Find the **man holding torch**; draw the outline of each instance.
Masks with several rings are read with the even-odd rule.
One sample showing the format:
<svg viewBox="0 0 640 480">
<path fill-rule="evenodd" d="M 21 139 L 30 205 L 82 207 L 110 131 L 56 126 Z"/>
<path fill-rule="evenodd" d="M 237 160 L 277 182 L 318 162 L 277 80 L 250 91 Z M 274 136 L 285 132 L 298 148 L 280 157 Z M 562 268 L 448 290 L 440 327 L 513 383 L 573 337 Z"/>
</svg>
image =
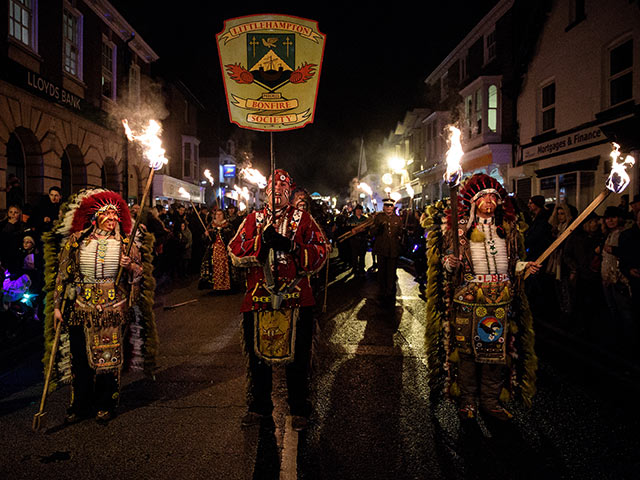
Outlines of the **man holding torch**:
<svg viewBox="0 0 640 480">
<path fill-rule="evenodd" d="M 459 397 L 459 415 L 462 420 L 474 419 L 479 405 L 483 413 L 499 420 L 509 420 L 513 415 L 500 404 L 517 388 L 527 404 L 535 390 L 535 375 L 537 360 L 533 351 L 533 333 L 531 316 L 520 278 L 525 271 L 538 272 L 539 264 L 521 261 L 519 255 L 522 239 L 516 223 L 516 216 L 510 197 L 499 182 L 486 174 L 476 174 L 464 183 L 459 193 L 458 218 L 449 215 L 444 230 L 442 263 L 450 290 L 443 325 L 446 365 L 448 394 Z M 437 267 L 432 257 L 429 261 L 430 268 Z"/>
<path fill-rule="evenodd" d="M 247 395 L 248 411 L 241 422 L 246 426 L 258 423 L 272 414 L 273 406 L 271 398 L 273 365 L 285 365 L 287 381 L 288 397 L 293 428 L 298 431 L 306 428 L 311 409 L 309 398 L 309 383 L 311 348 L 313 333 L 313 308 L 315 301 L 308 278 L 320 270 L 327 259 L 328 241 L 320 228 L 310 214 L 291 205 L 290 197 L 295 185 L 288 173 L 281 169 L 276 169 L 267 184 L 265 208 L 248 214 L 231 241 L 228 249 L 235 266 L 247 268 L 247 291 L 242 305 L 244 349 L 247 357 Z"/>
</svg>

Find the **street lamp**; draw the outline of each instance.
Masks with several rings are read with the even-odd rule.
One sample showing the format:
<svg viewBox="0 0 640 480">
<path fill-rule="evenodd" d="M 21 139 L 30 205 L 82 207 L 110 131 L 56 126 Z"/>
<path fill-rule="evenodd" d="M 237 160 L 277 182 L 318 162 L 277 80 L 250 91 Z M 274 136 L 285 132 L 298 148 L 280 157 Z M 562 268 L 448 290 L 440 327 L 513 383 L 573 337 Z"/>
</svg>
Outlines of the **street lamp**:
<svg viewBox="0 0 640 480">
<path fill-rule="evenodd" d="M 394 156 L 389 158 L 388 162 L 389 166 L 394 173 L 402 173 L 404 170 L 406 165 L 406 161 L 402 158 L 397 156 Z"/>
<path fill-rule="evenodd" d="M 393 177 L 391 173 L 385 173 L 382 177 L 382 182 L 387 185 L 391 185 L 393 182 Z"/>
</svg>

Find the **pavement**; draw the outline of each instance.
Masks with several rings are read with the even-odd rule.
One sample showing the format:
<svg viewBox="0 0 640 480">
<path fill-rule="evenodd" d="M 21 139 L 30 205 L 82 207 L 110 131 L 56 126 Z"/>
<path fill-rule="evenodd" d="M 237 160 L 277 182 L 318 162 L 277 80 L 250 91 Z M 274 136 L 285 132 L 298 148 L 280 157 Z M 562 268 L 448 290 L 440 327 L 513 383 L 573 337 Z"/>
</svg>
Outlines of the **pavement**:
<svg viewBox="0 0 640 480">
<path fill-rule="evenodd" d="M 1 479 L 71 478 L 200 479 L 364 479 L 543 478 L 618 479 L 635 478 L 640 462 L 639 416 L 629 389 L 635 374 L 625 372 L 621 359 L 610 360 L 600 352 L 563 337 L 552 325 L 540 325 L 538 354 L 540 361 L 538 392 L 531 410 L 514 404 L 516 420 L 506 427 L 482 420 L 470 427 L 461 426 L 451 402 L 429 403 L 424 350 L 424 301 L 412 275 L 410 263 L 403 261 L 398 272 L 398 292 L 394 306 L 379 304 L 374 274 L 357 279 L 333 262 L 330 270 L 326 305 L 319 289 L 312 398 L 315 407 L 310 428 L 301 434 L 292 430 L 286 403 L 286 384 L 282 368 L 274 369 L 274 419 L 251 428 L 241 428 L 240 421 L 244 412 L 245 367 L 240 342 L 240 295 L 217 295 L 197 290 L 194 278 L 158 296 L 155 310 L 161 343 L 158 367 L 154 380 L 135 373 L 124 374 L 120 413 L 106 428 L 90 420 L 69 427 L 61 423 L 70 392 L 64 387 L 52 393 L 47 404 L 47 428 L 36 435 L 30 427 L 42 393 L 41 351 L 31 351 L 0 375 Z"/>
</svg>

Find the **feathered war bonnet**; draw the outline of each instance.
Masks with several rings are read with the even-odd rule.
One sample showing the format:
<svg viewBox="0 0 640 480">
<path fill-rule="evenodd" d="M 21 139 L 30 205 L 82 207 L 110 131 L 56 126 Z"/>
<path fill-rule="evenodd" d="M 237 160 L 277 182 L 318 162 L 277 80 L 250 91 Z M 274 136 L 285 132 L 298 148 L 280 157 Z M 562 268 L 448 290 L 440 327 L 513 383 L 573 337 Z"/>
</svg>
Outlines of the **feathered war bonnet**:
<svg viewBox="0 0 640 480">
<path fill-rule="evenodd" d="M 96 225 L 97 216 L 101 213 L 111 209 L 117 212 L 121 234 L 129 234 L 132 227 L 129 210 L 125 202 L 119 194 L 111 191 L 102 191 L 85 197 L 75 211 L 73 215 L 73 219 L 71 227 L 71 232 L 79 232 Z"/>
<path fill-rule="evenodd" d="M 498 203 L 495 214 L 495 224 L 497 228 L 497 232 L 500 237 L 504 239 L 505 234 L 503 222 L 513 222 L 516 218 L 515 209 L 506 189 L 497 180 L 490 176 L 485 174 L 475 174 L 464 182 L 460 189 L 458 196 L 458 210 L 460 216 L 469 216 L 466 227 L 468 236 L 470 236 L 476 225 L 476 200 L 484 195 L 491 194 L 495 194 L 498 199 Z"/>
</svg>

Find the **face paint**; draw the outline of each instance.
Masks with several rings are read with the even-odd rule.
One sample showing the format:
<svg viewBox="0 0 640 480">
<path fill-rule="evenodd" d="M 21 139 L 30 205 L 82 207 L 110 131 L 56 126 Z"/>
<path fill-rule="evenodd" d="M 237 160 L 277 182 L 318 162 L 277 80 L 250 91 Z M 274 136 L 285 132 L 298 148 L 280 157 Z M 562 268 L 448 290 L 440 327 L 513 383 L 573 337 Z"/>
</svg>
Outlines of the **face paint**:
<svg viewBox="0 0 640 480">
<path fill-rule="evenodd" d="M 491 215 L 495 212 L 497 205 L 497 198 L 495 194 L 486 194 L 477 199 L 476 204 L 477 208 L 477 212 L 484 215 Z"/>
<path fill-rule="evenodd" d="M 276 173 L 275 180 L 275 188 L 272 187 L 273 184 L 271 180 L 268 183 L 266 192 L 267 196 L 268 205 L 271 206 L 273 201 L 272 194 L 271 196 L 272 188 L 275 192 L 275 205 L 277 209 L 287 205 L 289 202 L 291 191 L 289 177 L 280 173 Z"/>
<path fill-rule="evenodd" d="M 102 212 L 98 214 L 96 222 L 99 229 L 111 232 L 115 229 L 116 226 L 119 221 L 119 217 L 116 209 L 109 208 Z"/>
</svg>

